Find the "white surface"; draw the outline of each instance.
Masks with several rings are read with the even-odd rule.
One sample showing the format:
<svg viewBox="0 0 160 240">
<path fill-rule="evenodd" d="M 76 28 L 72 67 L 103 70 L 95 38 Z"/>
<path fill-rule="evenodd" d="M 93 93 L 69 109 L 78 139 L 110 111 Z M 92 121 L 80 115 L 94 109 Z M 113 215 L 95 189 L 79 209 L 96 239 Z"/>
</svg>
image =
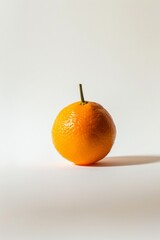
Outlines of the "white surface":
<svg viewBox="0 0 160 240">
<path fill-rule="evenodd" d="M 160 177 L 160 164 L 153 161 L 160 161 L 160 157 L 156 159 L 152 157 L 144 158 L 123 158 L 118 159 L 114 158 L 110 158 L 97 166 L 93 167 L 80 167 L 68 164 L 60 161 L 56 166 L 50 162 L 42 164 L 22 167 L 8 168 L 5 171 L 1 169 L 1 181 L 0 185 L 1 191 L 1 204 L 0 208 L 1 212 L 0 219 L 2 239 L 62 239 L 132 239 L 130 240 L 153 239 L 158 240 L 160 236 L 160 193 L 159 189 Z M 104 162 L 110 165 L 105 167 Z M 142 165 L 133 165 L 140 162 Z M 132 165 L 127 166 L 128 162 Z"/>
<path fill-rule="evenodd" d="M 160 239 L 160 176 L 159 151 L 160 133 L 160 112 L 159 108 L 160 96 L 160 30 L 159 26 L 160 18 L 160 2 L 155 0 L 120 0 L 111 1 L 99 0 L 94 1 L 84 0 L 79 1 L 69 0 L 44 0 L 21 1 L 15 0 L 0 0 L 0 92 L 0 199 L 0 234 L 2 239 L 107 239 L 112 240 L 127 239 Z M 118 158 L 105 159 L 99 166 L 89 167 L 79 167 L 72 165 L 60 157 L 53 147 L 51 141 L 50 132 L 53 120 L 61 108 L 79 99 L 78 83 L 82 82 L 86 100 L 100 102 L 112 115 L 117 127 L 117 138 L 110 155 Z"/>
</svg>

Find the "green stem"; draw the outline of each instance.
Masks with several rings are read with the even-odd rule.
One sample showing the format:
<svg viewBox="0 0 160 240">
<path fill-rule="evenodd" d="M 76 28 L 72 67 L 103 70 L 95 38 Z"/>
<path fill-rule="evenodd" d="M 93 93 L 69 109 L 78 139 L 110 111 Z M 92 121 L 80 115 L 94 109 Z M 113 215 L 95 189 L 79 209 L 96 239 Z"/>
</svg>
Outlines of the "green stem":
<svg viewBox="0 0 160 240">
<path fill-rule="evenodd" d="M 82 84 L 79 84 L 80 93 L 81 101 L 82 106 L 83 105 L 87 103 L 84 99 L 83 91 L 82 86 Z"/>
</svg>

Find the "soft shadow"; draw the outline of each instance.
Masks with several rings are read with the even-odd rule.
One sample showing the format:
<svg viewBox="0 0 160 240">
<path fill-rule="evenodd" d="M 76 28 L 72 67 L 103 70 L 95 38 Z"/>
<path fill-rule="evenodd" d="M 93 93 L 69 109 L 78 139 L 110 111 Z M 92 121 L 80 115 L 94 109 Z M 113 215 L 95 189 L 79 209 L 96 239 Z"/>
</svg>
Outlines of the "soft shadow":
<svg viewBox="0 0 160 240">
<path fill-rule="evenodd" d="M 90 166 L 91 167 L 108 167 L 121 166 L 138 165 L 150 164 L 153 163 L 160 162 L 160 156 L 146 155 L 148 156 L 123 156 L 107 157 L 100 161 Z"/>
</svg>

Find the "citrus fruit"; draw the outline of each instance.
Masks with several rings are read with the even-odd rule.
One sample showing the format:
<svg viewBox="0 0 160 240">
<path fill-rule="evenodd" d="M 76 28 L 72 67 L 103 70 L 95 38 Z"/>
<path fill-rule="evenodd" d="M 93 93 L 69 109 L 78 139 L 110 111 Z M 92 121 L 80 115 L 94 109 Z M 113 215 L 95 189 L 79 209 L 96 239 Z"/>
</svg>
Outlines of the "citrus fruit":
<svg viewBox="0 0 160 240">
<path fill-rule="evenodd" d="M 84 98 L 81 84 L 79 84 L 80 90 L 81 101 L 75 102 L 67 106 L 60 111 L 53 124 L 52 131 L 52 140 L 54 145 L 57 150 L 63 157 L 72 162 L 78 165 L 89 165 L 94 163 L 104 158 L 110 151 L 114 142 L 116 134 L 116 128 L 112 118 L 108 111 L 99 104 L 95 102 L 84 101 Z"/>
</svg>

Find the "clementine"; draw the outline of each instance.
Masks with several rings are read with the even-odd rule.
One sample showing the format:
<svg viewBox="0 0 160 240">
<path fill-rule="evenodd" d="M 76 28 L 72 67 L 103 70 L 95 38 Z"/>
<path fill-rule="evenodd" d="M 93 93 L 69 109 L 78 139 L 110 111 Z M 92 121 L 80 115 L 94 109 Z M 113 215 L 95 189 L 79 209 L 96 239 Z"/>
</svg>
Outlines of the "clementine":
<svg viewBox="0 0 160 240">
<path fill-rule="evenodd" d="M 116 128 L 112 118 L 108 111 L 99 104 L 95 102 L 89 102 L 84 100 L 84 98 L 81 84 L 79 84 L 80 88 L 81 101 L 76 102 L 69 105 L 62 109 L 56 118 L 53 125 L 52 130 L 52 140 L 54 145 L 57 150 L 63 157 L 72 162 L 78 165 L 89 165 L 94 163 L 104 158 L 110 151 L 114 142 L 116 134 Z"/>
</svg>

